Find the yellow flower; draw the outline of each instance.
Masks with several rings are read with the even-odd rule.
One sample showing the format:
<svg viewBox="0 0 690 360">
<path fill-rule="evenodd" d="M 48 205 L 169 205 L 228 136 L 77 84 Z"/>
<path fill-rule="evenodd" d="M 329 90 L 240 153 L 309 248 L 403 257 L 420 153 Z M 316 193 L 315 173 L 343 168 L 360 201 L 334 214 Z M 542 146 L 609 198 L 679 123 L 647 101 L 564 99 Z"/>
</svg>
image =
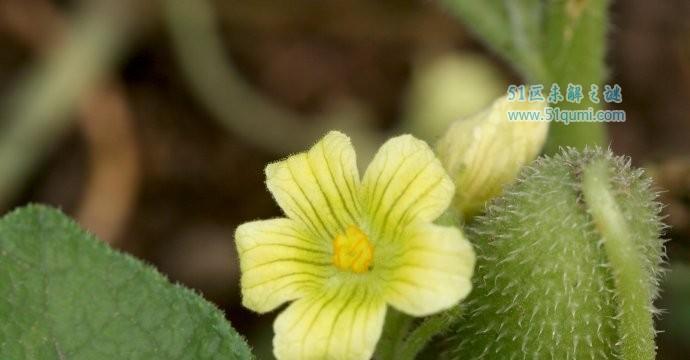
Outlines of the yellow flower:
<svg viewBox="0 0 690 360">
<path fill-rule="evenodd" d="M 437 143 L 436 150 L 445 168 L 453 178 L 457 188 L 454 206 L 468 218 L 483 209 L 485 202 L 500 194 L 505 186 L 514 180 L 523 165 L 535 159 L 541 150 L 547 135 L 549 123 L 545 121 L 508 121 L 508 111 L 534 111 L 543 112 L 547 104 L 543 102 L 510 102 L 504 95 L 482 112 L 468 118 L 458 120 L 451 125 L 445 134 Z"/>
<path fill-rule="evenodd" d="M 348 137 L 338 132 L 331 132 L 308 151 L 266 166 L 267 186 L 287 217 L 246 223 L 237 228 L 236 239 L 242 273 L 241 283 L 244 306 L 260 313 L 268 312 L 289 301 L 293 301 L 277 318 L 274 324 L 274 354 L 279 359 L 367 359 L 371 357 L 382 331 L 387 305 L 414 316 L 424 316 L 452 307 L 468 294 L 475 260 L 474 252 L 458 228 L 435 225 L 431 223 L 446 210 L 453 197 L 454 185 L 427 144 L 409 135 L 392 138 L 381 147 L 360 181 L 355 153 Z"/>
</svg>

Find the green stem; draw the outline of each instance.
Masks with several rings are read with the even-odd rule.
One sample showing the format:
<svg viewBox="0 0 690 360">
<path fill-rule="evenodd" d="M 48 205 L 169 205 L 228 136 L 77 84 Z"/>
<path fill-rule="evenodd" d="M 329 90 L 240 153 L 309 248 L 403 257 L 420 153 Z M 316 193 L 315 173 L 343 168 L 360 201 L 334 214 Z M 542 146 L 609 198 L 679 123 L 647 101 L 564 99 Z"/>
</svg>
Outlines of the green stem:
<svg viewBox="0 0 690 360">
<path fill-rule="evenodd" d="M 410 327 L 412 320 L 412 318 L 394 309 L 389 308 L 386 318 L 385 324 L 381 338 L 379 341 L 374 358 L 378 360 L 397 360 L 401 342 L 402 342 Z"/>
<path fill-rule="evenodd" d="M 458 306 L 439 314 L 427 318 L 416 328 L 410 333 L 399 352 L 398 360 L 413 360 L 424 348 L 432 338 L 447 331 L 449 327 L 462 317 L 463 311 L 460 306 Z"/>
<path fill-rule="evenodd" d="M 641 260 L 630 233 L 628 225 L 611 191 L 609 170 L 605 161 L 599 160 L 589 165 L 585 170 L 582 186 L 584 197 L 594 222 L 603 239 L 603 246 L 611 267 L 616 292 L 615 298 L 618 303 L 618 330 L 620 342 L 620 352 L 623 359 L 630 360 L 643 359 L 647 360 L 655 358 L 654 332 L 649 291 Z"/>
</svg>

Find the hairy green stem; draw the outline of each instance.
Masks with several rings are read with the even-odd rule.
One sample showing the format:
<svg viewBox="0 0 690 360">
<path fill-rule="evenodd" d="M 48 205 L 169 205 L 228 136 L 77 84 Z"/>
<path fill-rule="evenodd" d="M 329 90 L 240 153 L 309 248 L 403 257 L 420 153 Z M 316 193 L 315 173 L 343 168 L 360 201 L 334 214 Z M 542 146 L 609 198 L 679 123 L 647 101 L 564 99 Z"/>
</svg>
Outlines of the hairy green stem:
<svg viewBox="0 0 690 360">
<path fill-rule="evenodd" d="M 629 360 L 642 359 L 648 360 L 655 358 L 655 349 L 653 323 L 647 278 L 637 251 L 631 237 L 629 227 L 611 190 L 609 170 L 606 162 L 601 159 L 592 163 L 585 168 L 582 186 L 584 197 L 596 227 L 602 236 L 604 249 L 611 267 L 619 310 L 618 315 L 618 331 L 620 335 L 620 351 L 623 359 Z"/>
<path fill-rule="evenodd" d="M 605 55 L 609 0 L 573 0 L 551 1 L 527 0 L 514 1 L 492 0 L 442 0 L 454 13 L 465 21 L 470 28 L 495 51 L 506 59 L 521 75 L 526 83 L 543 84 L 546 97 L 553 83 L 558 84 L 565 95 L 569 83 L 582 85 L 585 98 L 579 103 L 560 102 L 554 105 L 565 110 L 585 110 L 591 107 L 595 111 L 601 109 L 601 103 L 589 102 L 587 94 L 592 84 L 599 86 L 600 91 L 605 77 Z M 545 153 L 556 153 L 562 145 L 581 149 L 593 145 L 606 146 L 606 130 L 603 123 L 569 123 L 552 122 L 549 137 L 545 146 Z"/>
<path fill-rule="evenodd" d="M 424 319 L 420 325 L 410 332 L 402 346 L 399 352 L 398 360 L 413 360 L 424 348 L 432 338 L 445 332 L 459 319 L 462 317 L 463 311 L 459 305 L 446 311 Z"/>
<path fill-rule="evenodd" d="M 410 327 L 412 320 L 412 318 L 394 309 L 389 308 L 387 313 L 383 332 L 380 340 L 379 340 L 374 358 L 378 360 L 397 360 L 401 342 L 402 342 Z"/>
</svg>

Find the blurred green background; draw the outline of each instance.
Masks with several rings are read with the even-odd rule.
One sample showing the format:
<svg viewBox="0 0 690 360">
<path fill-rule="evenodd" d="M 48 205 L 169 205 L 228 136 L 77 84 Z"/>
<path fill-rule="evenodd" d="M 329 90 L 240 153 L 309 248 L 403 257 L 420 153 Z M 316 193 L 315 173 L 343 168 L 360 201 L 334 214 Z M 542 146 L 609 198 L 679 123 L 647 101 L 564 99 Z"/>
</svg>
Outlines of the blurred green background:
<svg viewBox="0 0 690 360">
<path fill-rule="evenodd" d="M 315 1 L 105 0 L 0 0 L 0 214 L 30 201 L 56 205 L 113 246 L 148 261 L 174 280 L 193 288 L 223 309 L 234 326 L 247 337 L 260 358 L 270 358 L 272 315 L 258 317 L 239 305 L 238 270 L 232 235 L 236 226 L 245 221 L 281 216 L 264 185 L 263 167 L 270 162 L 307 147 L 330 128 L 342 129 L 354 138 L 361 166 L 387 136 L 408 131 L 433 143 L 450 121 L 480 109 L 520 79 L 511 67 L 486 48 L 450 11 L 434 1 Z M 627 122 L 608 126 L 610 147 L 617 153 L 630 155 L 635 165 L 647 168 L 656 179 L 670 227 L 668 249 L 671 270 L 657 306 L 664 311 L 658 319 L 660 359 L 685 359 L 690 351 L 690 24 L 690 3 L 684 0 L 663 1 L 623 0 L 612 3 L 608 54 L 609 82 L 621 85 Z"/>
</svg>

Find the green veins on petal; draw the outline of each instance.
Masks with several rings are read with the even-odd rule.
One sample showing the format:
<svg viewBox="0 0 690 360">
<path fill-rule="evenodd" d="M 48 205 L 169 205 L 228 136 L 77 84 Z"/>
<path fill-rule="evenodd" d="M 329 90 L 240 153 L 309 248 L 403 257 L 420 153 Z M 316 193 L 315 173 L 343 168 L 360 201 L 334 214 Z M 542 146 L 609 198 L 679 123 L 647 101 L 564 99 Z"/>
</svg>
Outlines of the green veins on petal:
<svg viewBox="0 0 690 360">
<path fill-rule="evenodd" d="M 286 302 L 293 301 L 277 318 L 275 324 L 274 353 L 278 359 L 369 359 L 381 334 L 388 304 L 410 315 L 423 316 L 451 308 L 465 297 L 471 289 L 470 279 L 474 268 L 474 252 L 459 229 L 431 224 L 448 208 L 453 197 L 454 185 L 439 161 L 426 143 L 408 135 L 392 138 L 383 145 L 360 181 L 354 149 L 348 137 L 338 132 L 330 132 L 308 151 L 269 165 L 266 169 L 267 186 L 287 217 L 246 223 L 238 227 L 235 238 L 240 258 L 243 305 L 260 313 L 271 311 Z"/>
</svg>

